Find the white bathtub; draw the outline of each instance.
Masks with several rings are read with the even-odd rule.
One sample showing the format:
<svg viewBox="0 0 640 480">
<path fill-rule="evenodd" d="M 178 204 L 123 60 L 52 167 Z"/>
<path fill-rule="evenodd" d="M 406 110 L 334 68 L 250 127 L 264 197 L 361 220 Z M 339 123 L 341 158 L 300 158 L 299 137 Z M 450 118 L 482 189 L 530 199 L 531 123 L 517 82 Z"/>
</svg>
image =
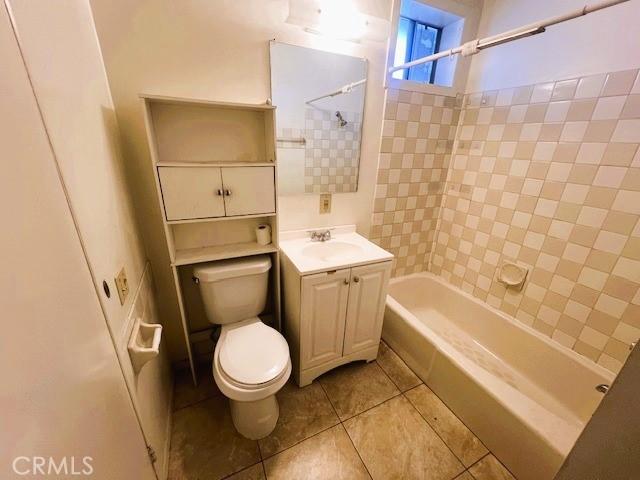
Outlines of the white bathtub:
<svg viewBox="0 0 640 480">
<path fill-rule="evenodd" d="M 613 374 L 521 323 L 452 286 L 439 277 L 429 273 L 420 273 L 394 279 L 390 282 L 383 327 L 383 338 L 449 407 L 520 480 L 551 480 L 603 396 L 594 389 L 599 384 L 611 384 Z"/>
</svg>

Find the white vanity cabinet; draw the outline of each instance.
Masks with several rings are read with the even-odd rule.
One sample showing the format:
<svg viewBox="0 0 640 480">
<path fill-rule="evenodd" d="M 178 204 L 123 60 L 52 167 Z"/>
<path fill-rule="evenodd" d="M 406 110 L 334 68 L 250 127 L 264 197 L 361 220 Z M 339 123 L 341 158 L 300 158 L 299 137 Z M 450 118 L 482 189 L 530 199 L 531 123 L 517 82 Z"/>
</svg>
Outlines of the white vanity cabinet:
<svg viewBox="0 0 640 480">
<path fill-rule="evenodd" d="M 358 360 L 372 361 L 376 358 L 381 334 L 387 287 L 392 266 L 391 255 L 371 243 L 371 245 L 386 255 L 375 257 L 377 261 L 363 265 L 345 267 L 306 274 L 296 261 L 295 252 L 288 252 L 286 248 L 281 249 L 285 254 L 281 256 L 284 291 L 285 334 L 290 347 L 296 381 L 301 386 L 307 385 L 324 372 L 343 364 Z M 330 241 L 325 244 L 330 250 Z M 360 236 L 364 242 L 370 242 Z M 286 253 L 292 253 L 291 258 Z"/>
<path fill-rule="evenodd" d="M 274 168 L 270 166 L 225 167 L 203 166 L 162 166 L 157 168 L 167 221 L 191 220 L 218 217 L 262 214 L 275 212 Z"/>
<path fill-rule="evenodd" d="M 349 296 L 346 316 L 343 351 L 343 355 L 350 355 L 362 350 L 374 348 L 377 350 L 380 341 L 386 298 L 386 292 L 391 270 L 392 262 L 386 262 L 352 268 L 349 289 Z"/>
<path fill-rule="evenodd" d="M 346 315 L 348 306 L 350 279 L 350 268 L 336 271 L 326 272 L 302 277 L 302 286 L 300 311 L 300 367 L 304 369 L 314 367 L 341 358 L 343 354 Z"/>
</svg>

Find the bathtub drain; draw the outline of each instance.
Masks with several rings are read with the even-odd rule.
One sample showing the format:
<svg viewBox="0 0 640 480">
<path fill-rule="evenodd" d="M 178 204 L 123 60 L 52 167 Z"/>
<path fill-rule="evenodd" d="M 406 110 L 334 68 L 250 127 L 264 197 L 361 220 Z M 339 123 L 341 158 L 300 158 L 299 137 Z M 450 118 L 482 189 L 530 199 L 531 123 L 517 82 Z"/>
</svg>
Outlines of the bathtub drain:
<svg viewBox="0 0 640 480">
<path fill-rule="evenodd" d="M 595 387 L 595 389 L 599 392 L 605 394 L 607 393 L 610 387 L 609 385 L 605 384 L 600 384 Z"/>
</svg>

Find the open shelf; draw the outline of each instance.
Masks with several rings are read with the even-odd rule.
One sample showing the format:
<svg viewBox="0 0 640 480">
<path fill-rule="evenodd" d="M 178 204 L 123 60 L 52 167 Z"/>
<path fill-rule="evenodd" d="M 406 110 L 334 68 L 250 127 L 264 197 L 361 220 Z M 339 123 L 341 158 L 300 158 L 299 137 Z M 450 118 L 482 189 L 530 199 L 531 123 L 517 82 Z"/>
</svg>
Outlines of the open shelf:
<svg viewBox="0 0 640 480">
<path fill-rule="evenodd" d="M 173 220 L 165 222 L 170 225 L 175 225 L 197 223 L 219 222 L 224 221 L 228 221 L 248 219 L 257 218 L 265 218 L 274 217 L 278 214 L 274 213 L 262 213 L 258 214 L 246 215 L 233 216 L 211 217 L 194 219 L 178 220 Z"/>
<path fill-rule="evenodd" d="M 225 161 L 197 162 L 164 161 L 161 161 L 156 164 L 159 167 L 243 167 L 264 166 L 271 167 L 275 166 L 274 162 L 253 162 L 249 161 L 245 162 Z"/>
<path fill-rule="evenodd" d="M 174 266 L 178 266 L 220 260 L 276 252 L 278 248 L 271 244 L 264 246 L 260 245 L 256 242 L 244 242 L 238 243 L 177 250 L 176 249 L 175 256 Z"/>
<path fill-rule="evenodd" d="M 275 163 L 274 124 L 273 106 L 252 106 L 232 104 L 184 102 L 154 99 L 147 97 L 150 119 L 153 125 L 153 139 L 155 144 L 156 164 L 164 166 L 188 166 L 212 165 L 219 163 L 229 167 L 233 162 L 244 166 L 248 164 L 266 164 L 271 166 Z"/>
<path fill-rule="evenodd" d="M 148 94 L 139 94 L 140 98 L 144 99 L 148 102 L 181 105 L 210 106 L 220 109 L 238 109 L 260 111 L 266 111 L 275 110 L 275 106 L 266 103 L 264 104 L 250 104 L 235 102 L 224 102 L 213 100 L 176 97 L 161 95 Z"/>
</svg>

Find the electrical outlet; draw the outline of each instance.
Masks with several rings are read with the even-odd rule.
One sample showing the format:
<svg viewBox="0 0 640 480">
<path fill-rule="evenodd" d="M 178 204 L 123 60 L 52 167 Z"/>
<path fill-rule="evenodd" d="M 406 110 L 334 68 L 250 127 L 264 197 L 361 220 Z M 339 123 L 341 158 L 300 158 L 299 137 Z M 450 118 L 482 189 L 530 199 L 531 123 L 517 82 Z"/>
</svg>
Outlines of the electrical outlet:
<svg viewBox="0 0 640 480">
<path fill-rule="evenodd" d="M 331 194 L 329 193 L 322 193 L 324 194 L 320 194 L 320 202 L 319 213 L 321 214 L 325 214 L 330 213 L 331 209 Z"/>
<path fill-rule="evenodd" d="M 124 266 L 115 278 L 115 282 L 118 293 L 119 298 L 121 305 L 124 305 L 129 292 L 129 288 L 125 270 Z"/>
</svg>

